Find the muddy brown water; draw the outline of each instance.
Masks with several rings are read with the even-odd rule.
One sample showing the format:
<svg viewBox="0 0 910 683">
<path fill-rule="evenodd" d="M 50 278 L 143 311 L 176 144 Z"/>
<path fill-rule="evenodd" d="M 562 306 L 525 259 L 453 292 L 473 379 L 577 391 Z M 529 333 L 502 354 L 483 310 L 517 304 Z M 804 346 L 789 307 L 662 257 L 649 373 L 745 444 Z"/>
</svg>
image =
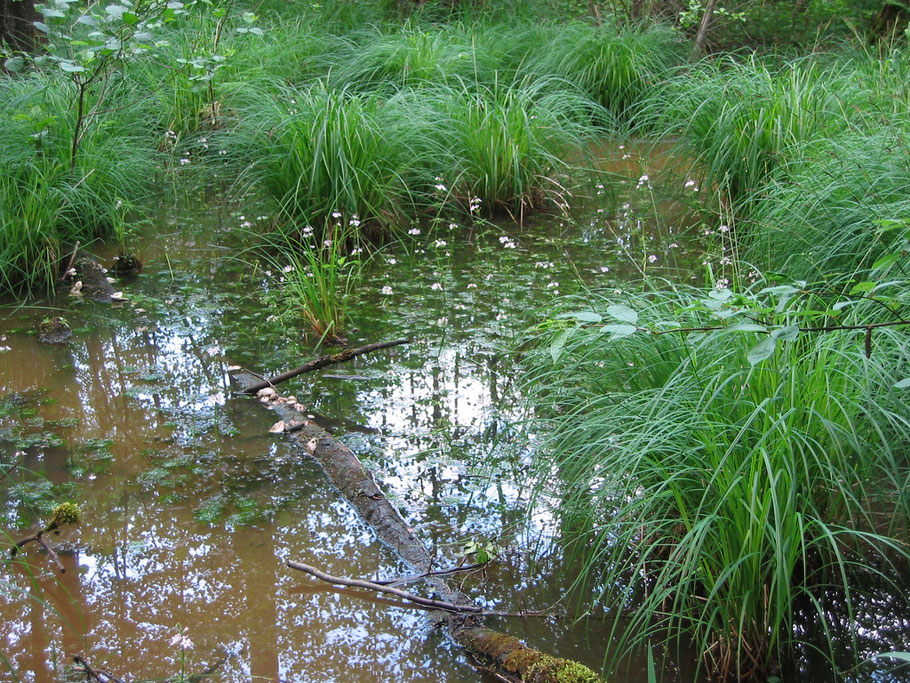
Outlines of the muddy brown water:
<svg viewBox="0 0 910 683">
<path fill-rule="evenodd" d="M 258 262 L 244 249 L 246 233 L 260 225 L 255 209 L 195 199 L 164 209 L 152 228 L 132 240 L 145 270 L 114 284 L 129 300 L 120 306 L 95 304 L 64 296 L 31 308 L 4 308 L 0 322 L 0 516 L 0 528 L 9 542 L 35 530 L 51 505 L 62 500 L 79 500 L 85 519 L 79 529 L 52 538 L 68 571 L 57 574 L 46 556 L 32 547 L 0 575 L 0 679 L 35 681 L 77 680 L 69 657 L 77 653 L 123 679 L 159 679 L 214 668 L 214 681 L 476 681 L 484 678 L 462 652 L 428 627 L 420 610 L 372 595 L 323 586 L 284 567 L 287 558 L 307 562 L 335 575 L 385 578 L 412 572 L 388 551 L 293 444 L 267 431 L 275 419 L 252 399 L 234 395 L 227 368 L 235 364 L 266 373 L 287 369 L 317 354 L 299 319 L 277 317 L 280 268 Z M 589 285 L 618 285 L 644 271 L 689 280 L 702 251 L 685 221 L 651 227 L 640 220 L 652 200 L 639 165 L 619 188 L 592 186 L 587 210 L 575 218 L 542 218 L 524 227 L 444 225 L 407 249 L 385 248 L 368 265 L 353 311 L 352 345 L 409 335 L 415 343 L 296 379 L 285 387 L 325 420 L 372 468 L 404 515 L 445 567 L 457 561 L 463 543 L 495 541 L 505 548 L 502 560 L 464 583 L 481 604 L 508 610 L 543 608 L 564 598 L 573 578 L 558 559 L 529 565 L 530 550 L 546 549 L 552 530 L 547 519 L 523 525 L 522 511 L 532 484 L 526 477 L 533 447 L 513 424 L 522 416 L 509 347 L 550 297 Z M 500 622 L 501 628 L 547 651 L 600 667 L 610 635 L 600 620 Z M 41 345 L 33 332 L 44 316 L 61 313 L 75 331 L 72 340 L 60 346 Z M 645 680 L 645 661 L 633 661 L 624 675 L 629 680 Z M 691 680 L 691 675 L 666 671 L 664 680 Z M 108 263 L 113 251 L 95 249 Z"/>
</svg>

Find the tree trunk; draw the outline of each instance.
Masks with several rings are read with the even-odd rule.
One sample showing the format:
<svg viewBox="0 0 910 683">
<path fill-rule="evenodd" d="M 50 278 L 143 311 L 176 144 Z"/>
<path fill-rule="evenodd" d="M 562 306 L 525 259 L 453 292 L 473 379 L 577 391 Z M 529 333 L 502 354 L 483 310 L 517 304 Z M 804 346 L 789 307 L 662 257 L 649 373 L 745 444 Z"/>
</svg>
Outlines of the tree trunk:
<svg viewBox="0 0 910 683">
<path fill-rule="evenodd" d="M 910 6 L 893 0 L 886 0 L 883 6 L 873 17 L 870 24 L 868 38 L 871 43 L 894 36 L 907 29 L 910 18 Z"/>
<path fill-rule="evenodd" d="M 717 0 L 707 0 L 705 10 L 695 40 L 693 51 L 693 57 L 697 58 L 704 54 L 704 48 L 709 28 L 717 2 Z"/>
<path fill-rule="evenodd" d="M 33 23 L 40 18 L 34 7 L 34 0 L 0 0 L 0 43 L 5 43 L 14 50 L 30 51 L 35 47 L 36 39 L 36 30 Z"/>
</svg>

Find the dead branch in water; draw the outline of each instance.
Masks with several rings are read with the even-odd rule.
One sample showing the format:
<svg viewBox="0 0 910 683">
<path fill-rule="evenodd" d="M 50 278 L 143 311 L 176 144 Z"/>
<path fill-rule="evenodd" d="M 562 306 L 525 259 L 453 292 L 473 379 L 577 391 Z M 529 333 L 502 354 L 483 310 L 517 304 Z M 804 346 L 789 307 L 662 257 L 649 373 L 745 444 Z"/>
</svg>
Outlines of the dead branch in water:
<svg viewBox="0 0 910 683">
<path fill-rule="evenodd" d="M 461 572 L 467 572 L 481 569 L 487 566 L 488 562 L 466 565 L 462 565 L 440 570 L 434 570 L 412 575 L 390 579 L 373 581 L 373 583 L 384 586 L 391 586 L 410 583 L 432 577 L 445 576 Z"/>
<path fill-rule="evenodd" d="M 346 349 L 338 353 L 325 355 L 310 361 L 302 366 L 255 384 L 245 387 L 242 391 L 247 394 L 254 394 L 260 390 L 280 383 L 304 373 L 313 371 L 329 365 L 347 361 L 370 352 L 394 346 L 410 343 L 410 339 L 400 339 L 390 342 L 379 342 L 365 345 L 357 348 Z"/>
<path fill-rule="evenodd" d="M 339 577 L 327 574 L 312 566 L 289 560 L 285 563 L 291 568 L 305 572 L 327 583 L 355 588 L 361 588 L 389 594 L 424 607 L 443 610 L 449 612 L 463 613 L 481 616 L 516 617 L 536 617 L 547 616 L 541 612 L 532 612 L 510 613 L 484 609 L 473 604 L 459 604 L 427 598 L 396 588 L 371 581 Z"/>
<path fill-rule="evenodd" d="M 30 542 L 36 542 L 43 547 L 52 561 L 61 573 L 65 573 L 65 568 L 56 553 L 43 538 L 43 534 L 57 527 L 53 526 L 41 530 L 34 534 L 17 541 L 10 551 L 11 557 L 15 557 L 19 549 Z"/>
<path fill-rule="evenodd" d="M 471 653 L 483 669 L 489 671 L 500 680 L 514 683 L 533 680 L 541 683 L 602 683 L 602 679 L 589 669 L 577 662 L 554 657 L 524 645 L 516 638 L 482 627 L 480 623 L 484 616 L 499 616 L 477 607 L 470 598 L 446 582 L 444 576 L 432 574 L 433 559 L 397 510 L 382 493 L 371 473 L 348 447 L 333 437 L 312 420 L 302 420 L 294 407 L 273 394 L 261 402 L 278 414 L 283 422 L 294 425 L 296 431 L 288 436 L 300 443 L 304 451 L 321 465 L 332 483 L 373 529 L 379 538 L 403 560 L 425 575 L 426 580 L 443 605 L 423 606 L 430 611 L 428 616 L 432 625 L 443 627 L 454 641 Z M 407 593 L 375 582 L 363 582 L 358 586 L 393 594 Z M 244 372 L 238 372 L 233 377 L 247 388 L 260 380 Z M 288 566 L 299 569 L 301 564 L 288 562 Z M 531 612 L 509 616 L 531 616 Z M 458 611 L 451 611 L 452 606 L 459 607 Z"/>
<path fill-rule="evenodd" d="M 123 681 L 104 670 L 93 668 L 85 658 L 79 655 L 73 655 L 72 658 L 76 665 L 81 666 L 87 676 L 90 676 L 100 683 L 123 683 Z"/>
</svg>

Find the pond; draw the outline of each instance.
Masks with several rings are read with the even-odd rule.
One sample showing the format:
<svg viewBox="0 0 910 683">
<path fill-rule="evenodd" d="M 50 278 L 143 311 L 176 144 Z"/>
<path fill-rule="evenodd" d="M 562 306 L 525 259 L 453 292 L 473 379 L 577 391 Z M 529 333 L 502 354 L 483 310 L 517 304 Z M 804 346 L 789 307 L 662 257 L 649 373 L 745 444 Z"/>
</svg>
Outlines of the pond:
<svg viewBox="0 0 910 683">
<path fill-rule="evenodd" d="M 254 399 L 236 395 L 227 370 L 235 364 L 266 374 L 288 369 L 322 353 L 299 321 L 278 314 L 281 271 L 259 262 L 246 246 L 265 219 L 249 206 L 229 204 L 217 197 L 191 197 L 165 209 L 130 245 L 146 266 L 140 275 L 116 282 L 128 302 L 104 306 L 66 296 L 30 308 L 5 307 L 0 325 L 0 523 L 10 543 L 38 528 L 50 507 L 62 500 L 78 500 L 85 516 L 81 527 L 52 538 L 67 572 L 57 573 L 46 555 L 32 548 L 6 566 L 0 582 L 0 670 L 20 681 L 74 680 L 70 655 L 82 654 L 94 665 L 135 681 L 211 671 L 213 680 L 363 681 L 485 681 L 463 652 L 428 627 L 422 612 L 372 595 L 327 587 L 285 568 L 286 559 L 308 562 L 333 575 L 368 578 L 412 573 L 374 535 L 294 442 L 268 431 L 275 418 Z M 618 286 L 645 273 L 693 280 L 703 249 L 685 213 L 666 205 L 656 221 L 646 159 L 619 149 L 612 170 L 627 174 L 620 182 L 591 182 L 591 196 L 573 217 L 536 217 L 525 224 L 447 224 L 407 245 L 384 246 L 371 258 L 352 307 L 351 346 L 408 336 L 413 342 L 298 378 L 283 386 L 360 456 L 442 567 L 456 563 L 466 541 L 498 544 L 501 559 L 465 581 L 463 588 L 481 604 L 502 610 L 539 609 L 564 601 L 574 577 L 570 566 L 548 549 L 553 531 L 546 517 L 525 524 L 523 510 L 533 485 L 526 473 L 534 452 L 534 436 L 519 429 L 522 411 L 513 347 L 550 298 L 591 286 Z M 499 622 L 498 627 L 546 651 L 600 668 L 609 632 L 597 618 Z M 64 346 L 42 345 L 34 333 L 43 317 L 64 315 L 75 334 Z M 633 660 L 626 676 L 643 681 L 646 664 Z M 663 680 L 692 680 L 685 672 L 668 672 Z M 98 255 L 109 264 L 114 253 L 101 248 Z"/>
</svg>

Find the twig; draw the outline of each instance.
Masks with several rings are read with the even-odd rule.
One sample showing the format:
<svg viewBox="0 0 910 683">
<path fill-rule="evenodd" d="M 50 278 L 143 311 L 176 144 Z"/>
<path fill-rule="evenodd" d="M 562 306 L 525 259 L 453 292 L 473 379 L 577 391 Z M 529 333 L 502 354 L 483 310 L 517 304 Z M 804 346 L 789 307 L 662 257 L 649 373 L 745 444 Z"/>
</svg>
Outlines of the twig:
<svg viewBox="0 0 910 683">
<path fill-rule="evenodd" d="M 390 594 L 424 607 L 458 613 L 467 613 L 482 616 L 517 617 L 535 617 L 546 616 L 541 612 L 508 613 L 489 610 L 473 605 L 462 605 L 423 597 L 412 593 L 374 582 L 360 579 L 351 579 L 329 575 L 311 566 L 301 563 L 288 560 L 287 567 L 305 572 L 325 582 L 333 584 L 376 591 Z"/>
<path fill-rule="evenodd" d="M 375 343 L 352 349 L 346 349 L 338 353 L 321 356 L 299 367 L 258 383 L 254 384 L 243 389 L 243 393 L 252 394 L 260 390 L 280 383 L 304 373 L 316 370 L 329 365 L 347 361 L 364 354 L 377 350 L 394 346 L 410 343 L 410 339 L 399 339 L 394 341 Z"/>
<path fill-rule="evenodd" d="M 457 566 L 442 570 L 429 571 L 424 573 L 406 576 L 393 579 L 377 580 L 371 582 L 383 586 L 391 586 L 409 583 L 432 577 L 450 575 L 455 573 L 471 571 L 485 567 L 489 563 L 476 563 L 476 564 Z"/>
<path fill-rule="evenodd" d="M 100 683 L 123 683 L 122 680 L 103 670 L 97 670 L 92 667 L 85 658 L 79 655 L 73 655 L 72 658 L 76 664 L 83 667 L 86 674 L 92 677 Z"/>
<path fill-rule="evenodd" d="M 80 244 L 79 240 L 75 241 L 75 245 L 65 268 L 59 279 L 61 281 L 65 278 L 71 267 L 77 254 Z"/>
<path fill-rule="evenodd" d="M 65 568 L 62 563 L 59 557 L 56 553 L 47 543 L 43 538 L 39 536 L 36 540 L 45 550 L 48 554 L 50 558 L 54 563 L 57 567 L 61 573 L 65 573 Z"/>
<path fill-rule="evenodd" d="M 42 546 L 61 573 L 65 573 L 65 568 L 56 553 L 47 543 L 43 538 L 43 534 L 57 529 L 57 523 L 51 523 L 50 525 L 34 534 L 17 541 L 10 550 L 10 556 L 15 558 L 19 549 L 30 542 L 37 542 Z"/>
</svg>

